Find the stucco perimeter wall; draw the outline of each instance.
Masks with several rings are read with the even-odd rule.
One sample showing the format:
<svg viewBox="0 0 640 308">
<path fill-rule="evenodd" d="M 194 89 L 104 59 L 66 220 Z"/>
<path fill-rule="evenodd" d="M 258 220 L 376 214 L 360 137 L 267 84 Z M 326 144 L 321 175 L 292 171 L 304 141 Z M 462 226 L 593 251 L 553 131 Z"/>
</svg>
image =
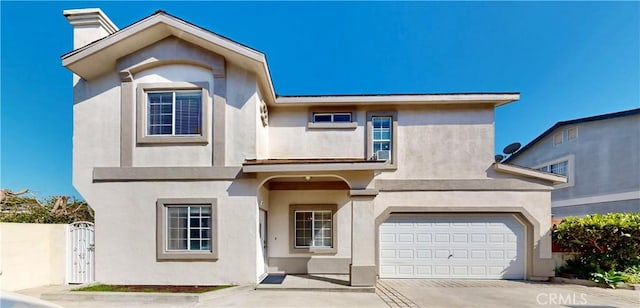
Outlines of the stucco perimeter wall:
<svg viewBox="0 0 640 308">
<path fill-rule="evenodd" d="M 103 283 L 120 284 L 144 284 L 203 285 L 256 283 L 256 270 L 257 207 L 255 195 L 255 183 L 251 180 L 237 180 L 232 183 L 228 181 L 184 182 L 143 182 L 103 183 L 93 184 L 92 190 L 84 191 L 83 195 L 96 211 L 95 234 L 95 257 L 96 267 L 95 274 L 96 280 Z M 156 229 L 157 225 L 156 202 L 160 198 L 217 198 L 217 220 L 214 216 L 214 225 L 217 225 L 217 237 L 211 246 L 218 248 L 218 259 L 214 261 L 159 261 L 156 256 L 157 246 Z"/>
<path fill-rule="evenodd" d="M 66 242 L 66 224 L 44 224 L 0 223 L 0 289 L 10 291 L 18 290 L 46 285 L 59 284 L 64 284 L 65 280 Z"/>
<path fill-rule="evenodd" d="M 374 207 L 377 227 L 386 220 L 391 213 L 411 212 L 416 213 L 447 213 L 464 215 L 464 213 L 513 213 L 526 224 L 527 240 L 526 248 L 527 260 L 527 278 L 541 278 L 554 276 L 551 249 L 551 241 L 550 230 L 551 226 L 550 195 L 549 191 L 403 191 L 401 192 L 382 192 L 376 197 Z"/>
<path fill-rule="evenodd" d="M 349 272 L 349 268 L 351 252 L 351 202 L 349 196 L 349 191 L 345 190 L 270 190 L 269 195 L 268 228 L 268 251 L 270 272 L 303 273 L 340 273 L 345 274 Z M 337 205 L 337 210 L 334 216 L 334 226 L 338 230 L 333 232 L 335 236 L 333 240 L 336 251 L 328 253 L 320 253 L 298 252 L 292 251 L 293 244 L 292 239 L 290 217 L 290 205 Z"/>
</svg>

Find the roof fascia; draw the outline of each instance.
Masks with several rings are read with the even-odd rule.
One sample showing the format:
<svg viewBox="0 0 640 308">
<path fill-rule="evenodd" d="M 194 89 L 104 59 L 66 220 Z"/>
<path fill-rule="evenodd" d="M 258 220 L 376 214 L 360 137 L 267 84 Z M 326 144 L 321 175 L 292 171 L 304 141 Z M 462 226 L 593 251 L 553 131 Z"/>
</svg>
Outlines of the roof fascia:
<svg viewBox="0 0 640 308">
<path fill-rule="evenodd" d="M 448 104 L 489 104 L 495 106 L 500 106 L 520 99 L 520 95 L 516 93 L 471 94 L 462 93 L 459 94 L 421 94 L 379 95 L 348 95 L 326 96 L 283 96 L 277 97 L 275 106 L 297 106 L 320 105 L 356 105 L 379 104 L 400 104 L 404 105 L 417 104 L 431 104 L 435 105 Z"/>
</svg>

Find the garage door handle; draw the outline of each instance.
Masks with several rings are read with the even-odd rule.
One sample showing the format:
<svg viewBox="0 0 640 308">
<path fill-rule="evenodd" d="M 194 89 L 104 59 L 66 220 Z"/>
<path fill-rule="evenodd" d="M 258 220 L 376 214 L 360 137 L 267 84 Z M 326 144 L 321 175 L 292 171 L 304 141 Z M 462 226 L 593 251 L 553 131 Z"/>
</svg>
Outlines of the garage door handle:
<svg viewBox="0 0 640 308">
<path fill-rule="evenodd" d="M 448 257 L 448 259 L 452 258 L 453 256 L 451 253 Z"/>
</svg>

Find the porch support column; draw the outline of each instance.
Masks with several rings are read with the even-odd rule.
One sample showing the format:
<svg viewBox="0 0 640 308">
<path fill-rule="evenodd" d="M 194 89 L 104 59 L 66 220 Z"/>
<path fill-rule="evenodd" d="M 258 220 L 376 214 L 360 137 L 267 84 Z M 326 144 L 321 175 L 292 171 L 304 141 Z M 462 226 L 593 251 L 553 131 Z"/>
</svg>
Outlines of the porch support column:
<svg viewBox="0 0 640 308">
<path fill-rule="evenodd" d="M 372 189 L 363 189 L 361 190 L 351 190 L 352 216 L 352 244 L 351 251 L 350 280 L 351 286 L 365 287 L 376 286 L 375 244 L 375 231 L 374 200 L 379 191 Z"/>
</svg>

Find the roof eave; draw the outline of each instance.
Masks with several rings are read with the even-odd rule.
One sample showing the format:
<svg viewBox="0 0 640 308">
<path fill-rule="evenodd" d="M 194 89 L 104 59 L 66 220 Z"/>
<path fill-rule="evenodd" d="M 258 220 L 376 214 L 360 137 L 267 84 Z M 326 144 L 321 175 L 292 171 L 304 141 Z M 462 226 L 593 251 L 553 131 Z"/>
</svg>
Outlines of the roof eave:
<svg viewBox="0 0 640 308">
<path fill-rule="evenodd" d="M 114 69 L 116 60 L 167 37 L 172 35 L 218 54 L 257 74 L 260 86 L 266 101 L 272 104 L 275 100 L 275 93 L 265 55 L 260 52 L 198 27 L 166 13 L 159 13 L 150 16 L 134 24 L 95 42 L 66 54 L 62 56 L 62 65 L 84 79 L 90 80 Z"/>
<path fill-rule="evenodd" d="M 455 104 L 482 104 L 493 105 L 494 107 L 501 106 L 516 101 L 520 99 L 520 93 L 455 93 L 453 94 L 404 94 L 382 95 L 345 95 L 311 96 L 278 96 L 274 105 L 283 107 L 292 106 L 327 105 L 366 105 L 370 104 L 413 105 L 432 105 Z"/>
</svg>

